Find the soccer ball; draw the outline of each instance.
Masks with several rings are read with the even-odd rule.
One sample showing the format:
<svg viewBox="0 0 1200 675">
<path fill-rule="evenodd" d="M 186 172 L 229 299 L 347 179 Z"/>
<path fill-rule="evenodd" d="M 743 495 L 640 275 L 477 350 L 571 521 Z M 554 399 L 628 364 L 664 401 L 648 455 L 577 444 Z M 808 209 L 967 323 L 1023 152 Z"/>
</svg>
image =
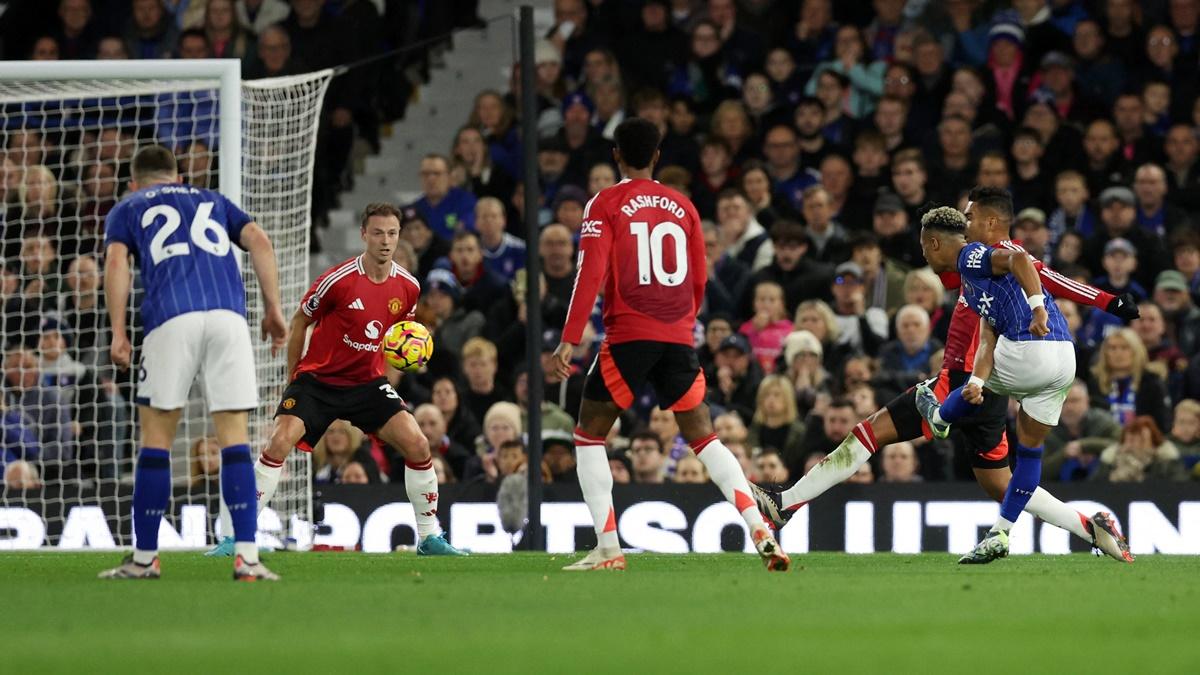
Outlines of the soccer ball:
<svg viewBox="0 0 1200 675">
<path fill-rule="evenodd" d="M 407 372 L 419 370 L 427 364 L 433 353 L 433 340 L 428 330 L 423 324 L 413 321 L 401 321 L 391 326 L 385 335 L 383 342 L 383 353 L 388 364 L 399 370 Z"/>
</svg>

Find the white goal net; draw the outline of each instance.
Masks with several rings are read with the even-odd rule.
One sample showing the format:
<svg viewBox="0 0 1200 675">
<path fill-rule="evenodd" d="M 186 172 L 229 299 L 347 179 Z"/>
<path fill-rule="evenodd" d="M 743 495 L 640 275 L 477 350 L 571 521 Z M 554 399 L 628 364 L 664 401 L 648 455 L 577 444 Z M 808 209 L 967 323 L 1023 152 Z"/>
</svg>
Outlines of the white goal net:
<svg viewBox="0 0 1200 675">
<path fill-rule="evenodd" d="M 236 64 L 216 62 L 76 62 L 7 64 L 0 92 L 0 216 L 4 365 L 0 460 L 0 549 L 131 546 L 132 479 L 138 444 L 133 372 L 118 372 L 110 363 L 108 322 L 102 290 L 104 217 L 128 188 L 129 162 L 138 146 L 156 141 L 175 150 L 186 183 L 218 189 L 252 215 L 270 236 L 276 249 L 285 314 L 291 314 L 307 287 L 311 192 L 318 119 L 331 71 L 286 78 L 240 82 Z M 172 451 L 173 498 L 159 537 L 162 547 L 204 547 L 217 535 L 220 454 L 199 390 L 194 388 Z M 260 540 L 275 546 L 292 536 L 303 546 L 311 536 L 311 494 L 309 456 L 293 452 L 276 497 L 260 519 Z M 271 356 L 267 343 L 255 341 L 260 406 L 249 418 L 254 451 L 262 448 L 285 380 L 284 354 Z M 263 308 L 257 282 L 249 266 L 244 264 L 249 322 L 257 340 Z M 136 360 L 141 337 L 137 311 L 140 293 L 136 272 L 129 319 Z"/>
</svg>

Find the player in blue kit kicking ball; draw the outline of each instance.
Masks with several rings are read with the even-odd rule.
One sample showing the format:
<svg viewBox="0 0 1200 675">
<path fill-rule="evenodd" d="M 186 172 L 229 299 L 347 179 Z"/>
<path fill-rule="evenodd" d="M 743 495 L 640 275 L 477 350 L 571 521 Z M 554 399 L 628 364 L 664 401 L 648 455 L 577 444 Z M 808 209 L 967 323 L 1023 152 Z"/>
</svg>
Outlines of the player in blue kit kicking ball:
<svg viewBox="0 0 1200 675">
<path fill-rule="evenodd" d="M 934 208 L 922 218 L 921 245 L 927 261 L 936 273 L 958 271 L 963 281 L 962 297 L 980 317 L 979 345 L 969 383 L 951 392 L 941 405 L 926 383 L 918 386 L 915 403 L 937 437 L 946 438 L 951 424 L 975 411 L 987 395 L 1011 396 L 1021 403 L 1017 424 L 1016 463 L 1000 508 L 1000 517 L 989 533 L 960 563 L 981 565 L 1009 554 L 1009 531 L 1039 485 L 1044 439 L 1058 422 L 1064 400 L 1075 376 L 1075 351 L 1068 325 L 1051 297 L 1044 293 L 1036 268 L 1025 251 L 993 248 L 981 242 L 966 243 L 965 234 L 971 206 L 965 215 L 950 207 Z"/>
<path fill-rule="evenodd" d="M 203 375 L 204 394 L 222 450 L 221 490 L 231 514 L 236 543 L 233 579 L 242 581 L 273 580 L 280 578 L 259 562 L 256 543 L 256 488 L 248 435 L 248 411 L 258 406 L 257 386 L 249 326 L 246 320 L 246 293 L 233 244 L 248 252 L 264 298 L 263 338 L 270 337 L 273 351 L 285 345 L 288 329 L 281 309 L 277 269 L 271 241 L 253 219 L 220 193 L 180 183 L 175 156 L 165 147 L 154 145 L 139 150 L 131 162 L 131 193 L 112 209 L 106 220 L 105 294 L 112 331 L 112 362 L 123 370 L 131 366 L 132 348 L 125 325 L 131 281 L 129 256 L 136 258 L 145 294 L 139 309 L 145 332 L 136 386 L 141 442 L 136 468 L 133 501 L 134 552 L 121 565 L 100 574 L 101 579 L 153 579 L 161 576 L 157 551 L 160 522 L 168 507 L 171 490 L 170 453 L 180 416 L 196 375 Z"/>
</svg>

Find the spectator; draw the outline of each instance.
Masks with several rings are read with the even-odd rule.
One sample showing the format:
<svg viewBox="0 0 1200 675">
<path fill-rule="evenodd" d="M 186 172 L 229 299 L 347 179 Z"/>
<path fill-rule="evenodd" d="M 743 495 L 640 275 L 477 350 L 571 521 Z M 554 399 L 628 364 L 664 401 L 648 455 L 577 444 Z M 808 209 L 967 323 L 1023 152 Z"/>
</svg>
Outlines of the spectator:
<svg viewBox="0 0 1200 675">
<path fill-rule="evenodd" d="M 628 453 L 632 462 L 632 472 L 633 482 L 639 484 L 663 484 L 666 479 L 667 457 L 659 436 L 649 431 L 644 431 L 633 435 Z"/>
<path fill-rule="evenodd" d="M 1165 337 L 1176 346 L 1184 355 L 1195 355 L 1200 348 L 1200 310 L 1191 299 L 1183 273 L 1175 270 L 1166 270 L 1158 275 L 1154 288 L 1154 302 L 1161 310 L 1165 325 Z"/>
<path fill-rule="evenodd" d="M 595 113 L 595 105 L 586 94 L 577 92 L 566 97 L 562 103 L 563 125 L 555 137 L 570 156 L 564 171 L 563 182 L 581 187 L 586 184 L 588 169 L 596 163 L 610 161 L 612 144 L 602 136 L 601 132 L 591 125 L 592 117 Z M 546 195 L 549 200 L 553 195 Z"/>
<path fill-rule="evenodd" d="M 818 65 L 806 88 L 806 94 L 816 95 L 820 76 L 827 71 L 832 71 L 845 78 L 849 84 L 846 98 L 841 104 L 848 115 L 856 119 L 867 116 L 873 111 L 875 102 L 883 93 L 883 81 L 890 49 L 884 55 L 877 49 L 874 54 L 868 54 L 862 35 L 856 26 L 845 25 L 836 30 L 833 58 Z"/>
<path fill-rule="evenodd" d="M 769 228 L 782 217 L 792 215 L 792 211 L 789 205 L 780 197 L 772 191 L 770 177 L 764 164 L 756 160 L 752 160 L 743 164 L 739 186 L 745 195 L 751 211 L 753 220 L 757 221 L 765 228 Z"/>
<path fill-rule="evenodd" d="M 475 197 L 465 190 L 451 185 L 449 160 L 443 155 L 432 153 L 422 158 L 420 170 L 422 197 L 410 205 L 418 211 L 437 237 L 448 241 L 460 227 L 474 228 L 474 215 Z"/>
<path fill-rule="evenodd" d="M 542 259 L 544 280 L 547 288 L 547 295 L 555 299 L 564 308 L 569 306 L 575 278 L 574 247 L 569 229 L 560 224 L 552 224 L 543 228 L 539 240 L 539 253 Z"/>
<path fill-rule="evenodd" d="M 623 68 L 635 85 L 649 87 L 661 91 L 667 86 L 668 64 L 687 50 L 687 36 L 670 22 L 671 12 L 670 3 L 665 0 L 651 0 L 642 4 L 639 26 L 627 35 L 619 52 Z"/>
<path fill-rule="evenodd" d="M 728 315 L 737 312 L 737 304 L 750 273 L 748 267 L 728 254 L 717 226 L 707 220 L 702 223 L 703 236 L 705 240 L 708 280 L 705 290 L 706 304 L 706 313 L 710 320 L 715 314 Z"/>
<path fill-rule="evenodd" d="M 1166 257 L 1162 239 L 1155 234 L 1135 226 L 1135 197 L 1130 189 L 1123 187 L 1112 187 L 1101 193 L 1101 221 L 1099 229 L 1084 244 L 1083 261 L 1094 273 L 1102 269 L 1102 258 L 1110 241 L 1119 238 L 1127 239 L 1137 254 L 1140 264 L 1133 277 L 1143 288 L 1152 286 L 1156 276 L 1163 266 Z"/>
<path fill-rule="evenodd" d="M 467 124 L 480 130 L 485 138 L 493 162 L 514 177 L 521 175 L 520 158 L 520 140 L 514 124 L 515 118 L 512 107 L 508 105 L 500 94 L 493 90 L 485 90 L 476 95 L 473 109 Z"/>
<path fill-rule="evenodd" d="M 1081 237 L 1091 236 L 1098 228 L 1098 218 L 1088 205 L 1089 191 L 1084 177 L 1076 171 L 1064 171 L 1055 178 L 1055 195 L 1057 207 L 1052 213 L 1048 224 L 1052 242 L 1057 242 L 1068 232 L 1072 232 Z"/>
<path fill-rule="evenodd" d="M 255 52 L 255 43 L 254 36 L 245 30 L 237 19 L 233 0 L 208 0 L 204 8 L 204 30 L 212 56 L 218 58 L 230 58 L 241 59 L 245 65 L 252 59 Z"/>
<path fill-rule="evenodd" d="M 479 335 L 486 321 L 481 313 L 461 306 L 463 291 L 454 274 L 448 270 L 434 269 L 426 278 L 422 291 L 423 321 L 432 332 L 438 348 L 429 367 L 436 368 L 435 363 L 451 364 L 454 360 L 454 356 L 460 352 L 467 341 Z"/>
<path fill-rule="evenodd" d="M 543 433 L 543 462 L 549 469 L 553 482 L 571 485 L 577 484 L 576 463 L 574 453 L 575 447 L 572 432 L 560 430 L 548 430 Z"/>
<path fill-rule="evenodd" d="M 741 417 L 735 411 L 718 415 L 713 419 L 714 430 L 720 440 L 727 445 L 731 443 L 743 443 L 747 441 L 748 435 L 748 431 Z"/>
<path fill-rule="evenodd" d="M 520 441 L 523 433 L 520 410 L 515 404 L 505 401 L 501 401 L 492 405 L 483 416 L 483 433 L 475 442 L 476 455 L 469 459 L 464 470 L 463 481 L 483 480 L 492 484 L 498 480 L 497 452 L 506 442 Z"/>
<path fill-rule="evenodd" d="M 1131 279 L 1138 266 L 1137 249 L 1126 239 L 1117 237 L 1108 241 L 1105 246 L 1102 264 L 1106 274 L 1095 279 L 1092 284 L 1114 295 L 1118 296 L 1128 293 L 1132 294 L 1139 301 L 1148 298 L 1148 294 L 1142 286 Z"/>
<path fill-rule="evenodd" d="M 187 484 L 191 489 L 205 491 L 212 489 L 219 489 L 221 462 L 221 449 L 215 437 L 207 436 L 202 436 L 192 443 L 189 450 L 190 467 Z"/>
<path fill-rule="evenodd" d="M 1111 333 L 1104 339 L 1091 372 L 1093 380 L 1089 387 L 1092 391 L 1092 405 L 1108 411 L 1119 425 L 1126 426 L 1136 417 L 1147 416 L 1162 424 L 1160 428 L 1168 425 L 1169 402 L 1164 382 L 1158 375 L 1146 369 L 1148 359 L 1146 350 L 1136 332 L 1128 328 L 1122 328 Z"/>
<path fill-rule="evenodd" d="M 469 312 L 477 311 L 482 314 L 508 293 L 509 289 L 506 280 L 486 266 L 479 235 L 470 230 L 463 229 L 456 232 L 453 236 L 448 260 L 441 263 L 447 265 L 455 277 L 463 291 L 460 302 L 463 308 Z"/>
<path fill-rule="evenodd" d="M 813 414 L 809 419 L 802 447 L 811 453 L 818 453 L 823 456 L 827 455 L 839 446 L 858 421 L 853 405 L 848 399 L 839 398 L 831 401 L 821 415 Z M 788 470 L 793 474 L 801 476 L 804 472 L 804 459 L 799 457 L 788 458 Z"/>
<path fill-rule="evenodd" d="M 487 196 L 480 199 L 475 206 L 475 223 L 482 251 L 483 263 L 489 271 L 507 283 L 515 278 L 517 270 L 524 268 L 526 253 L 525 242 L 506 231 L 506 216 L 504 207 L 501 201 L 494 197 Z"/>
<path fill-rule="evenodd" d="M 476 439 L 481 432 L 478 420 L 469 409 L 460 404 L 462 397 L 454 380 L 448 377 L 441 377 L 436 380 L 431 388 L 432 394 L 432 403 L 441 411 L 447 427 L 447 434 L 453 442 L 469 449 L 474 447 Z"/>
<path fill-rule="evenodd" d="M 110 341 L 104 297 L 100 291 L 101 275 L 96 259 L 89 255 L 83 255 L 71 260 L 66 277 L 68 291 L 61 294 L 57 310 L 64 316 L 66 325 L 74 337 L 71 347 L 72 356 L 85 365 L 95 368 L 108 361 L 107 349 Z"/>
<path fill-rule="evenodd" d="M 1189 233 L 1181 233 L 1174 237 L 1171 244 L 1174 255 L 1174 269 L 1180 273 L 1191 295 L 1193 304 L 1200 303 L 1200 236 Z"/>
<path fill-rule="evenodd" d="M 754 153 L 753 143 L 754 129 L 746 109 L 742 102 L 735 100 L 727 100 L 718 105 L 712 116 L 710 138 L 723 142 L 732 156 L 732 160 L 735 165 L 740 165 Z"/>
<path fill-rule="evenodd" d="M 1089 407 L 1088 386 L 1082 379 L 1076 379 L 1067 394 L 1063 406 L 1059 425 L 1052 429 L 1046 440 L 1043 464 L 1043 476 L 1058 480 L 1071 481 L 1084 479 L 1097 468 L 1092 464 L 1098 461 L 1100 452 L 1112 442 L 1119 438 L 1120 428 L 1109 413 L 1105 410 Z"/>
<path fill-rule="evenodd" d="M 434 457 L 443 461 L 449 469 L 451 478 L 463 475 L 466 463 L 472 454 L 468 449 L 449 436 L 445 417 L 437 406 L 431 403 L 426 403 L 418 406 L 414 412 L 414 416 L 422 433 L 429 442 Z"/>
<path fill-rule="evenodd" d="M 887 258 L 905 266 L 914 267 L 922 265 L 924 261 L 916 234 L 910 227 L 909 213 L 901 199 L 893 193 L 887 191 L 880 193 L 874 204 L 873 227 L 874 234 L 878 236 L 880 250 Z"/>
<path fill-rule="evenodd" d="M 690 196 L 699 214 L 704 218 L 719 217 L 719 196 L 728 188 L 732 188 L 737 174 L 732 167 L 732 156 L 728 147 L 718 139 L 708 138 L 699 148 L 699 170 L 686 193 Z"/>
<path fill-rule="evenodd" d="M 772 181 L 772 190 L 793 212 L 801 213 L 806 188 L 820 184 L 820 176 L 815 170 L 806 168 L 802 165 L 800 140 L 797 132 L 790 124 L 777 125 L 766 132 L 763 143 L 763 153 L 766 159 L 766 167 Z"/>
<path fill-rule="evenodd" d="M 498 354 L 494 344 L 482 337 L 473 337 L 465 342 L 461 349 L 462 370 L 468 387 L 464 397 L 464 404 L 476 419 L 482 419 L 485 415 L 496 403 L 512 400 L 514 394 L 497 381 Z"/>
<path fill-rule="evenodd" d="M 15 460 L 3 465 L 3 484 L 7 490 L 36 490 L 42 488 L 42 482 L 36 465 L 27 460 Z"/>
<path fill-rule="evenodd" d="M 754 273 L 769 265 L 774 254 L 774 245 L 763 226 L 756 220 L 747 196 L 735 188 L 731 188 L 722 191 L 716 203 L 719 229 L 726 253 Z"/>
<path fill-rule="evenodd" d="M 829 266 L 806 257 L 811 242 L 803 227 L 793 221 L 779 221 L 772 228 L 771 236 L 774 249 L 774 260 L 751 277 L 739 303 L 739 315 L 748 316 L 752 313 L 753 288 L 761 281 L 774 281 L 784 289 L 785 299 L 789 314 L 805 298 L 829 296 L 828 284 L 834 273 Z"/>
<path fill-rule="evenodd" d="M 891 168 L 892 184 L 896 193 L 900 198 L 908 215 L 908 223 L 914 223 L 919 222 L 917 209 L 925 204 L 928 199 L 926 188 L 928 178 L 925 163 L 919 150 L 911 148 L 896 153 L 893 158 Z"/>
<path fill-rule="evenodd" d="M 57 14 L 60 24 L 53 37 L 57 44 L 60 58 L 70 60 L 90 59 L 95 57 L 97 37 L 95 24 L 93 22 L 93 9 L 90 0 L 59 0 Z"/>
<path fill-rule="evenodd" d="M 802 417 L 814 408 L 820 395 L 828 396 L 832 388 L 832 379 L 829 372 L 822 363 L 823 348 L 817 337 L 807 330 L 798 330 L 788 335 L 784 343 L 784 359 L 787 366 L 786 374 L 793 386 L 795 399 L 799 412 Z"/>
<path fill-rule="evenodd" d="M 610 470 L 613 476 L 613 483 L 619 485 L 626 485 L 632 483 L 632 463 L 627 452 L 610 450 L 608 454 L 608 459 Z"/>
<path fill-rule="evenodd" d="M 1111 445 L 1102 452 L 1094 479 L 1109 482 L 1142 482 L 1148 479 L 1181 481 L 1187 478 L 1186 471 L 1181 460 L 1179 451 L 1172 442 L 1166 440 L 1152 417 L 1138 416 L 1128 423 L 1123 429 L 1120 443 Z"/>
<path fill-rule="evenodd" d="M 673 482 L 681 484 L 704 484 L 709 482 L 709 478 L 706 467 L 698 458 L 693 455 L 688 455 L 681 458 L 677 464 Z"/>
<path fill-rule="evenodd" d="M 1167 132 L 1164 143 L 1165 159 L 1164 167 L 1168 180 L 1168 190 L 1167 201 L 1187 211 L 1190 219 L 1194 224 L 1200 216 L 1200 160 L 1200 142 L 1193 128 L 1185 124 L 1173 124 Z"/>
<path fill-rule="evenodd" d="M 907 483 L 920 482 L 924 480 L 919 472 L 920 464 L 915 448 L 911 442 L 898 442 L 882 448 L 881 453 L 882 459 L 881 463 L 882 473 L 879 482 L 892 483 Z"/>
<path fill-rule="evenodd" d="M 286 19 L 291 11 L 285 0 L 240 0 L 236 4 L 236 9 L 239 22 L 244 29 L 261 38 L 266 29 Z"/>
<path fill-rule="evenodd" d="M 1043 211 L 1036 208 L 1027 208 L 1018 212 L 1013 231 L 1013 238 L 1021 242 L 1022 246 L 1030 255 L 1048 265 L 1052 259 L 1052 253 L 1050 249 L 1050 233 L 1046 226 L 1046 219 Z"/>
<path fill-rule="evenodd" d="M 617 176 L 615 170 L 610 163 L 602 162 L 593 165 L 589 170 L 588 175 L 587 194 L 589 198 L 593 197 L 602 190 L 617 183 Z"/>
<path fill-rule="evenodd" d="M 896 339 L 883 344 L 879 353 L 882 370 L 891 372 L 900 382 L 911 385 L 929 376 L 929 365 L 932 355 L 942 348 L 942 343 L 932 337 L 932 328 L 929 315 L 924 309 L 916 305 L 905 305 L 896 314 Z"/>
<path fill-rule="evenodd" d="M 786 484 L 789 480 L 790 475 L 789 470 L 779 451 L 773 448 L 764 448 L 755 459 L 755 470 L 757 474 L 758 482 L 769 484 Z"/>
<path fill-rule="evenodd" d="M 693 100 L 700 113 L 711 113 L 722 99 L 735 97 L 741 73 L 733 62 L 728 58 L 722 44 L 719 27 L 711 21 L 702 18 L 691 29 L 690 51 L 686 59 L 680 57 L 668 80 L 667 90 L 670 95 L 686 96 Z"/>
<path fill-rule="evenodd" d="M 805 436 L 806 428 L 798 413 L 795 396 L 792 385 L 787 378 L 781 375 L 767 375 L 759 386 L 756 398 L 756 406 L 753 421 L 748 431 L 747 443 L 754 447 L 773 448 L 785 458 L 799 458 L 803 451 L 802 442 Z"/>
<path fill-rule="evenodd" d="M 513 193 L 516 183 L 512 176 L 493 162 L 482 133 L 477 127 L 464 126 L 457 133 L 452 152 L 454 159 L 462 163 L 465 169 L 467 181 L 462 187 L 468 190 L 479 200 L 490 197 L 498 201 L 508 199 Z M 476 225 L 478 225 L 478 210 L 476 210 Z"/>
<path fill-rule="evenodd" d="M 1189 219 L 1185 212 L 1167 201 L 1168 189 L 1167 177 L 1163 168 L 1155 164 L 1144 164 L 1136 170 L 1133 187 L 1137 200 L 1137 222 L 1139 226 L 1161 237 L 1189 225 Z"/>
<path fill-rule="evenodd" d="M 903 286 L 907 267 L 895 262 L 884 256 L 877 239 L 872 234 L 864 232 L 853 236 L 848 243 L 850 251 L 850 260 L 862 268 L 864 275 L 864 287 L 867 294 L 868 307 L 881 308 L 891 316 L 903 303 Z"/>
<path fill-rule="evenodd" d="M 667 455 L 667 476 L 673 476 L 676 463 L 681 458 L 691 452 L 690 448 L 681 433 L 673 412 L 654 405 L 649 414 L 648 429 L 657 435 Z"/>
<path fill-rule="evenodd" d="M 4 362 L 5 372 L 5 397 L 7 406 L 23 414 L 33 421 L 40 442 L 42 459 L 54 462 L 67 462 L 76 458 L 76 436 L 69 408 L 62 400 L 58 392 L 41 384 L 41 376 L 36 355 L 29 349 L 17 347 L 7 351 Z"/>
<path fill-rule="evenodd" d="M 848 260 L 850 252 L 845 229 L 838 223 L 833 221 L 829 194 L 822 185 L 814 185 L 803 190 L 802 211 L 810 244 L 808 256 L 820 262 L 835 264 Z"/>
<path fill-rule="evenodd" d="M 739 327 L 739 332 L 747 337 L 753 354 L 765 373 L 773 372 L 776 361 L 781 354 L 784 337 L 791 332 L 792 322 L 788 320 L 782 287 L 772 281 L 762 281 L 757 284 L 754 291 L 754 315 Z"/>
<path fill-rule="evenodd" d="M 337 483 L 356 484 L 380 482 L 379 470 L 369 452 L 364 446 L 365 437 L 362 431 L 343 420 L 335 420 L 326 431 L 313 450 L 315 470 L 314 483 Z"/>
<path fill-rule="evenodd" d="M 739 413 L 744 418 L 751 418 L 754 411 L 746 404 L 753 399 L 763 376 L 757 361 L 751 359 L 751 349 L 745 337 L 740 334 L 732 334 L 723 340 L 716 353 L 714 362 L 715 370 L 715 377 L 708 380 L 709 396 L 713 403 L 722 407 Z"/>
<path fill-rule="evenodd" d="M 1200 462 L 1200 402 L 1190 399 L 1179 401 L 1175 408 L 1172 427 L 1167 439 L 1175 445 L 1180 452 L 1182 460 L 1186 468 L 1190 469 Z"/>
<path fill-rule="evenodd" d="M 799 99 L 796 104 L 794 117 L 795 129 L 798 133 L 798 147 L 800 151 L 800 166 L 804 169 L 817 171 L 820 175 L 819 166 L 828 153 L 832 152 L 835 148 L 826 138 L 823 132 L 825 109 L 821 101 L 814 97 L 806 96 Z M 786 125 L 788 120 L 784 120 L 773 125 L 759 128 L 770 129 L 782 123 Z"/>
<path fill-rule="evenodd" d="M 584 209 L 588 199 L 583 189 L 574 185 L 564 185 L 556 194 L 552 206 L 552 215 L 553 221 L 565 225 L 571 232 L 574 240 L 578 240 L 580 236 L 580 231 L 583 221 Z"/>
<path fill-rule="evenodd" d="M 131 17 L 124 31 L 123 36 L 126 43 L 127 52 L 135 58 L 146 59 L 169 58 L 178 40 L 178 35 L 176 27 L 164 10 L 161 0 L 133 0 Z"/>
<path fill-rule="evenodd" d="M 850 345 L 852 349 L 875 353 L 886 338 L 888 322 L 886 312 L 878 307 L 867 307 L 863 282 L 864 274 L 860 266 L 853 262 L 845 262 L 837 266 L 831 289 L 834 300 L 833 306 L 839 328 L 839 342 Z"/>
</svg>

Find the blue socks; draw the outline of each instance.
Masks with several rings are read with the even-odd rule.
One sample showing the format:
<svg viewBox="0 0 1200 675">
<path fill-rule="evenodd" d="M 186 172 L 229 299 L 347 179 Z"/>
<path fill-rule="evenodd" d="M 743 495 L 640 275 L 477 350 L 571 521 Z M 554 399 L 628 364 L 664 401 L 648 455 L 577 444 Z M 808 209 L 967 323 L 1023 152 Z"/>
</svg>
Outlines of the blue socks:
<svg viewBox="0 0 1200 675">
<path fill-rule="evenodd" d="M 158 546 L 158 537 L 161 520 L 167 509 L 171 491 L 171 470 L 169 450 L 157 448 L 142 448 L 139 454 L 135 471 L 135 480 L 133 496 L 133 522 L 136 544 L 134 559 L 138 564 L 149 564 L 156 554 Z"/>
<path fill-rule="evenodd" d="M 1038 487 L 1040 480 L 1043 447 L 1027 448 L 1017 443 L 1016 448 L 1017 455 L 1012 477 L 1009 483 L 1003 500 L 1001 504 L 1001 518 L 1010 523 L 1014 523 L 1025 508 L 1033 493 Z"/>
<path fill-rule="evenodd" d="M 241 444 L 222 449 L 221 484 L 222 496 L 230 514 L 236 542 L 254 542 L 257 528 L 257 493 L 249 445 Z"/>
<path fill-rule="evenodd" d="M 966 401 L 962 395 L 962 386 L 953 390 L 949 393 L 939 409 L 938 415 L 945 424 L 952 424 L 976 411 L 980 406 Z"/>
</svg>

